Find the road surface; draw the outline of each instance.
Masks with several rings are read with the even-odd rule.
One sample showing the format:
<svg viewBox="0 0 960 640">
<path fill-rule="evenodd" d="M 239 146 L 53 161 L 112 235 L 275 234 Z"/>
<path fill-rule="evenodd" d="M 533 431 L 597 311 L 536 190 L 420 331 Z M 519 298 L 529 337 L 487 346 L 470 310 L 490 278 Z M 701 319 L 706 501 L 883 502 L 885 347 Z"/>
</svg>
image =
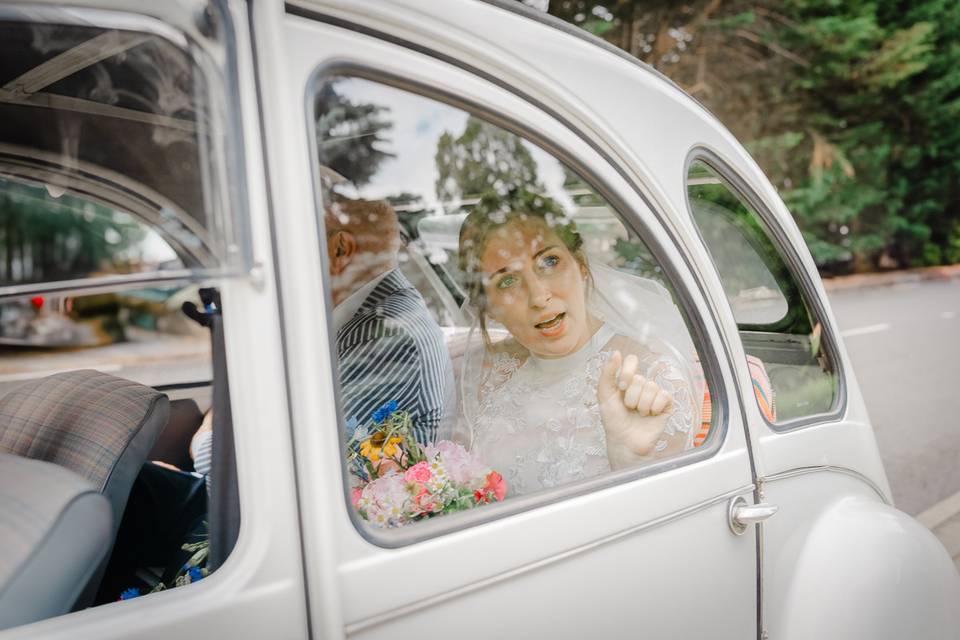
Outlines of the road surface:
<svg viewBox="0 0 960 640">
<path fill-rule="evenodd" d="M 924 281 L 830 292 L 830 301 L 868 408 L 897 507 L 911 514 L 917 514 L 960 491 L 960 327 L 960 279 L 942 281 Z"/>
</svg>

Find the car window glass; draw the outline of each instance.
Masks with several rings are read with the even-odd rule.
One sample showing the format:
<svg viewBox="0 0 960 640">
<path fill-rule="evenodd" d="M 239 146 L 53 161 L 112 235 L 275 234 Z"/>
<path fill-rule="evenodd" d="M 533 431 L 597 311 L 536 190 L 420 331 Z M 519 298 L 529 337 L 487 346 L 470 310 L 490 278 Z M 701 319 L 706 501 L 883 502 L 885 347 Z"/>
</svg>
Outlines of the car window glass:
<svg viewBox="0 0 960 640">
<path fill-rule="evenodd" d="M 196 275 L 241 270 L 249 260 L 241 199 L 229 206 L 235 184 L 225 179 L 226 114 L 218 72 L 200 54 L 160 37 L 126 30 L 98 28 L 89 24 L 41 24 L 30 21 L 0 20 L 0 215 L 0 294 L 25 283 L 107 276 L 182 273 L 185 268 Z M 153 233 L 133 232 L 135 227 L 152 227 Z"/>
<path fill-rule="evenodd" d="M 718 172 L 705 162 L 697 160 L 690 165 L 687 184 L 691 211 L 716 266 L 739 327 L 751 374 L 754 394 L 763 414 L 770 422 L 779 423 L 827 412 L 832 409 L 837 392 L 837 382 L 832 358 L 821 338 L 822 326 L 812 311 L 803 291 L 771 237 L 768 227 L 747 200 L 739 195 Z"/>
<path fill-rule="evenodd" d="M 315 97 L 316 174 L 323 201 L 323 236 L 332 302 L 345 456 L 351 501 L 360 521 L 373 528 L 388 528 L 577 483 L 617 469 L 639 467 L 695 449 L 710 431 L 710 399 L 695 346 L 664 272 L 645 244 L 581 176 L 535 144 L 470 112 L 366 79 L 333 76 L 319 83 Z"/>
<path fill-rule="evenodd" d="M 184 268 L 184 262 L 167 242 L 153 229 L 129 213 L 75 194 L 51 184 L 33 184 L 0 177 L 0 286 L 18 284 L 37 283 L 169 269 L 175 270 Z"/>
</svg>

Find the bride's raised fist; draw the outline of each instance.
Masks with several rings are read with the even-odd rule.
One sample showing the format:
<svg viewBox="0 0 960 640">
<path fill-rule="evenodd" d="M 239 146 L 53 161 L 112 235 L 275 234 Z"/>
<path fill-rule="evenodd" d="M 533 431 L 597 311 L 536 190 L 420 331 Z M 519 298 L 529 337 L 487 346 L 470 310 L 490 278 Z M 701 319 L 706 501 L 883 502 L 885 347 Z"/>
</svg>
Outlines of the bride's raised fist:
<svg viewBox="0 0 960 640">
<path fill-rule="evenodd" d="M 620 351 L 614 351 L 602 369 L 597 388 L 597 397 L 607 441 L 608 455 L 612 467 L 617 468 L 650 458 L 655 452 L 655 448 L 663 433 L 673 400 L 671 396 L 652 380 L 636 373 L 639 360 L 633 353 L 623 357 Z"/>
</svg>

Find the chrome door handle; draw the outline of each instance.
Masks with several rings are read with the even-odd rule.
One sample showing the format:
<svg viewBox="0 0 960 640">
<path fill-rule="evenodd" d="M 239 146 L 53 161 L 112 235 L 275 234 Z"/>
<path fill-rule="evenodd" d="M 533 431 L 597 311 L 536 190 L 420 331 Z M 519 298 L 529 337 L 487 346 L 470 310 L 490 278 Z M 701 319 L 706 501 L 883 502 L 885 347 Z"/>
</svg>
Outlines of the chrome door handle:
<svg viewBox="0 0 960 640">
<path fill-rule="evenodd" d="M 750 505 L 741 495 L 730 501 L 728 515 L 728 524 L 732 532 L 737 535 L 742 535 L 750 525 L 765 521 L 774 515 L 780 509 L 777 505 L 762 503 Z"/>
</svg>

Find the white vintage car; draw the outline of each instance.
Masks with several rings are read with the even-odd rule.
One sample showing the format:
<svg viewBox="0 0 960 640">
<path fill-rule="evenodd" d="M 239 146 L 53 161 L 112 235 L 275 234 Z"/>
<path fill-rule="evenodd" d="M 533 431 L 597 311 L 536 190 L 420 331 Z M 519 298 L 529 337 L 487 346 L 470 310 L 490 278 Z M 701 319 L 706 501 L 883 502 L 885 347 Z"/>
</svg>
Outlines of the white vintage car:
<svg viewBox="0 0 960 640">
<path fill-rule="evenodd" d="M 16 1 L 0 8 L 0 304 L 20 305 L 38 296 L 95 301 L 104 293 L 204 285 L 204 306 L 187 308 L 211 333 L 183 332 L 163 312 L 117 315 L 132 326 L 124 343 L 60 353 L 0 352 L 0 633 L 5 638 L 613 638 L 960 638 L 960 579 L 949 556 L 928 530 L 894 507 L 867 412 L 813 261 L 789 212 L 748 153 L 709 112 L 654 70 L 567 25 L 508 1 L 192 0 L 153 2 L 133 0 Z M 602 396 L 614 343 L 661 364 Z M 452 498 L 416 493 L 415 450 L 425 455 Z M 425 446 L 441 438 L 483 472 L 477 478 L 439 474 L 453 462 Z M 387 339 L 407 345 L 410 313 L 423 333 L 402 363 Z M 649 439 L 614 456 L 619 436 L 643 432 Z M 395 418 L 411 433 L 394 443 L 380 427 Z M 550 283 L 563 267 L 583 276 L 565 289 Z M 406 477 L 386 503 L 371 487 Z M 212 430 L 193 434 L 212 407 Z M 577 361 L 601 334 L 614 336 Z M 382 301 L 402 294 L 402 313 Z M 358 321 L 366 308 L 380 325 Z M 394 456 L 392 472 L 377 461 Z"/>
</svg>

